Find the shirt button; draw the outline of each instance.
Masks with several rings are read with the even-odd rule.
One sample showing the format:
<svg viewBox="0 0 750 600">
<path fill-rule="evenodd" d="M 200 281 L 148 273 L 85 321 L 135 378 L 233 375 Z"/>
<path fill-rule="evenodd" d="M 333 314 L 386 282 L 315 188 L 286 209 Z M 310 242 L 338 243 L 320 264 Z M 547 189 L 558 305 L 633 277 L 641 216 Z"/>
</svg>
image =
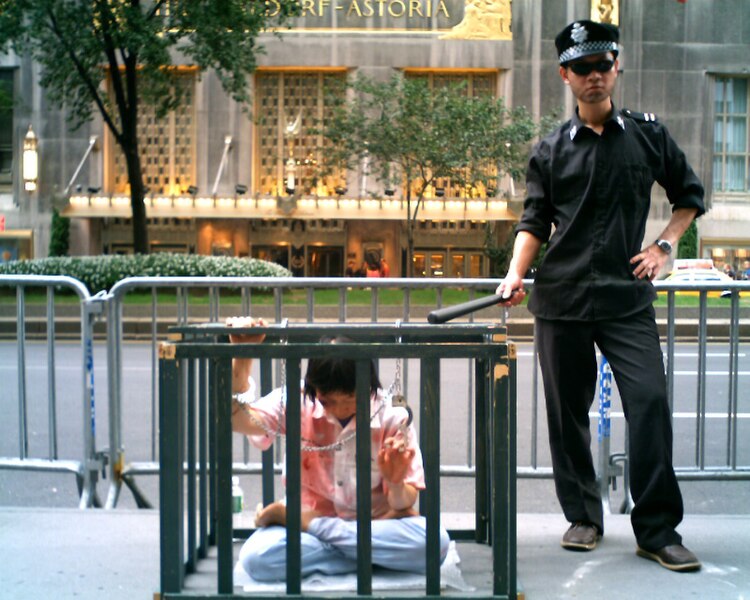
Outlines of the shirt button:
<svg viewBox="0 0 750 600">
<path fill-rule="evenodd" d="M 339 480 L 336 482 L 339 487 L 343 486 L 343 481 Z"/>
</svg>

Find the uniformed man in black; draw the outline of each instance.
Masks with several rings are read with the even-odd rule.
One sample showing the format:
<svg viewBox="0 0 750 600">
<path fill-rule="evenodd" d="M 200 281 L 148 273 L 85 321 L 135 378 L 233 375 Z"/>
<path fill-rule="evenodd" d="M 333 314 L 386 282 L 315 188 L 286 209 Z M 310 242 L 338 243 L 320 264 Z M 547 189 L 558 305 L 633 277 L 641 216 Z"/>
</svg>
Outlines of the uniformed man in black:
<svg viewBox="0 0 750 600">
<path fill-rule="evenodd" d="M 569 86 L 578 103 L 575 116 L 535 146 L 528 165 L 525 210 L 517 228 L 513 255 L 508 272 L 497 291 L 510 307 L 524 299 L 523 278 L 545 241 L 549 243 L 534 284 L 528 308 L 536 316 L 536 330 L 547 405 L 549 434 L 557 495 L 570 526 L 563 536 L 562 547 L 574 550 L 594 550 L 604 530 L 602 506 L 590 447 L 589 411 L 593 401 L 597 375 L 595 344 L 610 361 L 630 428 L 629 459 L 631 490 L 635 504 L 631 518 L 637 542 L 637 553 L 675 571 L 692 571 L 701 568 L 697 557 L 684 547 L 675 529 L 683 517 L 682 499 L 672 464 L 672 432 L 661 348 L 652 304 L 657 295 L 651 282 L 657 276 L 672 250 L 693 219 L 705 212 L 702 185 L 669 133 L 653 114 L 617 109 L 610 99 L 618 73 L 619 33 L 614 26 L 582 20 L 568 25 L 556 38 L 562 81 Z M 654 180 L 664 188 L 673 209 L 669 223 L 657 240 L 643 240 Z"/>
</svg>

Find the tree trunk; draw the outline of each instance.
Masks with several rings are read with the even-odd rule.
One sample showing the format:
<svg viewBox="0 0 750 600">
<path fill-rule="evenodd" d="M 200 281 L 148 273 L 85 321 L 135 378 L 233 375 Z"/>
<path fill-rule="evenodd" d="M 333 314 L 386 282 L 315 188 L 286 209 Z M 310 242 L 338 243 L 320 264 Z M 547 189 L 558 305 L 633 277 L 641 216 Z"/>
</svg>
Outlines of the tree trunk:
<svg viewBox="0 0 750 600">
<path fill-rule="evenodd" d="M 407 277 L 414 278 L 414 228 L 415 224 L 411 212 L 411 187 L 410 182 L 407 182 Z"/>
<path fill-rule="evenodd" d="M 146 216 L 146 210 L 144 202 L 144 188 L 141 170 L 140 159 L 136 150 L 135 152 L 126 152 L 126 160 L 131 191 L 132 226 L 133 228 L 133 248 L 135 253 L 142 254 L 149 254 L 149 246 Z"/>
<path fill-rule="evenodd" d="M 137 129 L 137 113 L 131 108 L 130 114 L 126 114 L 124 118 L 123 134 L 121 147 L 125 156 L 131 192 L 131 201 L 133 236 L 133 248 L 135 253 L 142 254 L 148 254 L 150 250 L 149 243 L 144 198 L 145 192 L 138 146 Z"/>
</svg>

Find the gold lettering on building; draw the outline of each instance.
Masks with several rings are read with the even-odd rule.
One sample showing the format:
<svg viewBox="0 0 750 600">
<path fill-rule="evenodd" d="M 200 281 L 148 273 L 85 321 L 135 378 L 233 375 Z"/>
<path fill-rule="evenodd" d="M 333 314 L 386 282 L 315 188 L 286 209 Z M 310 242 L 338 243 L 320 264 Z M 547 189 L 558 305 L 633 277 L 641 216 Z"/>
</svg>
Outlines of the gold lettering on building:
<svg viewBox="0 0 750 600">
<path fill-rule="evenodd" d="M 301 16 L 317 16 L 315 10 L 315 0 L 301 0 Z"/>
<path fill-rule="evenodd" d="M 392 0 L 389 4 L 388 11 L 390 16 L 397 18 L 403 16 L 406 12 L 406 7 L 402 0 Z"/>
<path fill-rule="evenodd" d="M 298 27 L 311 29 L 344 27 L 348 29 L 400 29 L 407 26 L 411 29 L 441 32 L 443 39 L 512 40 L 512 26 L 511 0 L 299 0 L 300 11 Z M 592 3 L 592 12 L 595 6 L 604 19 L 616 14 L 619 0 L 600 0 Z M 269 17 L 277 16 L 281 13 L 280 0 L 265 0 Z M 341 15 L 340 21 L 332 18 L 334 14 Z M 459 8 L 463 2 L 463 15 Z M 375 19 L 367 22 L 363 19 Z M 377 22 L 382 18 L 386 22 Z"/>
<path fill-rule="evenodd" d="M 268 16 L 273 17 L 277 16 L 280 11 L 280 3 L 276 0 L 266 0 L 266 5 L 268 13 Z"/>
<path fill-rule="evenodd" d="M 362 12 L 359 7 L 357 0 L 352 0 L 347 13 L 347 17 L 355 16 L 362 17 Z"/>
<path fill-rule="evenodd" d="M 374 10 L 372 4 L 372 0 L 364 0 L 363 4 L 364 6 L 364 11 L 362 14 L 363 17 L 369 17 L 373 16 L 374 12 Z"/>
</svg>

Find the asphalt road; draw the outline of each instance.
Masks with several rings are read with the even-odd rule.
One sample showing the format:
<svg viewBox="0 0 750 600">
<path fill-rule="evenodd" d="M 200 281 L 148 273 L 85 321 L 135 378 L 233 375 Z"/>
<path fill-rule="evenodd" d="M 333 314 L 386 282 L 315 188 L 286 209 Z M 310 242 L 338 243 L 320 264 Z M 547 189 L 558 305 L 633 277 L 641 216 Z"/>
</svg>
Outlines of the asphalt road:
<svg viewBox="0 0 750 600">
<path fill-rule="evenodd" d="M 151 452 L 156 443 L 152 414 L 152 353 L 148 343 L 126 342 L 123 346 L 123 438 L 127 461 L 149 461 L 156 457 Z M 56 362 L 55 378 L 58 458 L 79 460 L 82 454 L 83 392 L 82 350 L 79 343 L 60 342 L 55 346 Z M 466 430 L 472 419 L 468 399 L 469 362 L 453 360 L 441 362 L 441 464 L 466 465 L 473 453 Z M 549 466 L 541 377 L 535 409 L 532 376 L 532 345 L 520 343 L 518 359 L 518 466 Z M 675 431 L 674 460 L 676 466 L 695 466 L 697 459 L 696 424 L 698 352 L 696 344 L 682 343 L 678 345 L 675 363 Z M 0 470 L 0 506 L 77 507 L 76 479 L 69 474 Z M 706 420 L 705 465 L 723 465 L 727 462 L 728 348 L 725 343 L 711 343 L 708 349 L 706 387 Z M 47 348 L 43 342 L 29 342 L 26 347 L 29 457 L 49 458 Z M 750 485 L 745 481 L 684 481 L 682 485 L 687 513 L 709 514 L 750 514 Z M 18 351 L 15 342 L 0 342 L 0 428 L 0 457 L 19 456 L 17 359 Z M 750 466 L 750 344 L 741 344 L 739 358 L 737 465 Z M 106 349 L 103 343 L 94 344 L 94 366 L 96 447 L 101 450 L 108 446 L 108 422 Z M 518 508 L 520 512 L 559 512 L 550 479 L 520 479 L 518 485 Z M 455 513 L 473 510 L 473 480 L 464 478 L 448 478 L 443 481 L 441 496 L 443 510 Z M 622 413 L 616 388 L 613 393 L 611 452 L 622 451 L 624 435 Z M 141 476 L 137 482 L 152 503 L 158 504 L 158 482 L 155 476 Z M 407 398 L 415 405 L 418 397 L 418 365 L 410 362 Z M 259 498 L 257 478 L 242 476 L 247 505 L 252 506 Z M 386 360 L 381 366 L 381 377 L 386 388 L 391 383 L 396 363 Z M 117 506 L 128 508 L 136 507 L 132 497 L 124 487 Z M 235 460 L 241 460 L 245 451 L 239 435 L 235 441 Z M 102 499 L 106 498 L 109 481 L 99 481 L 98 492 Z M 622 479 L 612 497 L 619 506 Z M 536 442 L 532 434 L 535 415 L 538 426 Z M 596 440 L 596 416 L 592 420 L 592 437 Z M 250 451 L 250 460 L 257 460 L 257 453 Z"/>
</svg>

